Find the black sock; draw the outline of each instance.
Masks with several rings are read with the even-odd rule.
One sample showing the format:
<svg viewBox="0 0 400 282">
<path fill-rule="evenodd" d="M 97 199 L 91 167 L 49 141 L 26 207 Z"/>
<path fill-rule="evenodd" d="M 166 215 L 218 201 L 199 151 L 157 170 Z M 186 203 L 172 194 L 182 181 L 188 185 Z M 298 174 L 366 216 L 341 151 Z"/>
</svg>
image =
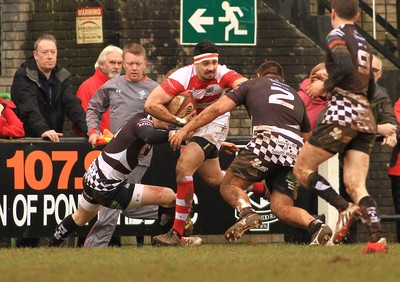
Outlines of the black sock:
<svg viewBox="0 0 400 282">
<path fill-rule="evenodd" d="M 363 221 L 366 224 L 369 231 L 370 241 L 372 242 L 376 242 L 382 237 L 383 233 L 380 221 L 380 216 L 378 211 L 376 202 L 374 200 L 371 196 L 365 196 L 359 201 L 359 205 L 362 211 L 362 215 Z"/>
<path fill-rule="evenodd" d="M 69 237 L 74 231 L 80 227 L 75 222 L 72 217 L 72 214 L 64 218 L 64 219 L 56 228 L 52 238 L 49 243 L 49 247 L 59 246 L 64 240 L 65 239 Z"/>
<path fill-rule="evenodd" d="M 308 226 L 308 230 L 311 235 L 318 231 L 323 223 L 322 221 L 318 219 L 314 219 L 314 220 L 310 222 Z"/>
<path fill-rule="evenodd" d="M 312 173 L 311 173 L 308 179 L 308 188 L 311 188 L 315 190 L 318 196 L 322 198 L 337 209 L 339 212 L 344 210 L 348 208 L 349 203 L 333 189 L 331 185 L 322 176 L 315 172 L 314 172 Z"/>
<path fill-rule="evenodd" d="M 158 217 L 162 231 L 163 233 L 167 233 L 172 227 L 174 222 L 175 214 L 175 207 L 170 208 L 166 208 L 159 206 L 158 211 Z"/>
</svg>

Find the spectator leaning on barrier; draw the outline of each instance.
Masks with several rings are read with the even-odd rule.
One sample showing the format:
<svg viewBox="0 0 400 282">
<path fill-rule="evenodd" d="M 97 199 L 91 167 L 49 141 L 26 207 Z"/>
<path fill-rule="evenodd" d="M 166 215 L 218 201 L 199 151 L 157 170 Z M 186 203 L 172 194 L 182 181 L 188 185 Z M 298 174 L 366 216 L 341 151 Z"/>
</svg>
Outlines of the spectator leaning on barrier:
<svg viewBox="0 0 400 282">
<path fill-rule="evenodd" d="M 34 45 L 33 57 L 26 60 L 15 73 L 11 89 L 11 97 L 17 108 L 17 115 L 23 123 L 26 137 L 38 137 L 47 138 L 54 142 L 59 142 L 59 137 L 62 136 L 65 115 L 69 118 L 79 131 L 86 135 L 87 129 L 85 117 L 85 113 L 81 106 L 80 100 L 74 95 L 71 85 L 71 74 L 64 68 L 57 64 L 57 46 L 55 36 L 48 34 L 44 34 L 37 39 Z M 36 247 L 40 238 L 29 238 L 29 226 L 24 233 L 24 238 L 18 239 L 17 246 L 26 247 L 24 246 Z"/>
<path fill-rule="evenodd" d="M 373 54 L 372 69 L 376 86 L 375 93 L 371 103 L 372 111 L 376 121 L 377 125 L 377 133 L 383 137 L 382 145 L 388 145 L 392 147 L 396 145 L 397 141 L 396 132 L 397 125 L 397 121 L 395 116 L 393 110 L 392 102 L 385 88 L 378 84 L 378 82 L 382 75 L 382 62 L 380 58 Z"/>
<path fill-rule="evenodd" d="M 0 138 L 20 138 L 25 136 L 25 132 L 23 126 L 23 124 L 12 110 L 16 108 L 14 102 L 10 101 L 0 98 Z"/>
<path fill-rule="evenodd" d="M 87 112 L 90 100 L 96 92 L 104 83 L 113 78 L 120 76 L 122 70 L 123 54 L 123 50 L 117 46 L 107 45 L 100 53 L 94 66 L 95 70 L 94 74 L 83 82 L 79 87 L 76 95 L 81 101 L 83 109 Z M 100 132 L 104 132 L 105 129 L 110 130 L 110 109 L 108 108 L 101 116 L 99 127 Z M 120 237 L 112 237 L 110 241 L 109 245 L 114 246 L 121 246 Z M 78 246 L 83 246 L 84 238 L 80 237 L 78 241 Z"/>
<path fill-rule="evenodd" d="M 71 85 L 71 74 L 64 68 L 57 64 L 57 46 L 55 36 L 48 34 L 44 34 L 37 39 L 34 45 L 33 57 L 26 60 L 15 73 L 11 89 L 11 97 L 17 108 L 17 116 L 23 121 L 26 137 L 37 137 L 48 138 L 54 142 L 58 142 L 60 136 L 62 136 L 65 114 L 82 134 L 87 134 L 87 129 L 84 110 L 83 110 L 79 99 L 74 95 Z"/>
<path fill-rule="evenodd" d="M 94 66 L 95 72 L 92 76 L 83 82 L 78 89 L 76 96 L 81 100 L 83 109 L 87 111 L 88 106 L 91 99 L 97 90 L 106 82 L 110 79 L 120 76 L 122 71 L 122 67 L 123 57 L 122 59 L 123 50 L 117 46 L 109 45 L 103 49 L 99 55 L 97 60 Z M 107 111 L 102 114 L 99 129 L 101 133 L 106 129 L 110 129 L 110 111 L 108 108 Z"/>
<path fill-rule="evenodd" d="M 318 119 L 320 112 L 327 108 L 328 101 L 327 100 L 327 92 L 319 97 L 312 99 L 306 94 L 307 89 L 309 85 L 317 80 L 323 81 L 328 78 L 327 72 L 324 63 L 320 63 L 313 68 L 310 73 L 310 76 L 303 81 L 300 85 L 299 91 L 297 92 L 305 104 L 308 117 L 313 131 L 316 127 Z"/>
<path fill-rule="evenodd" d="M 145 73 L 147 62 L 146 50 L 140 44 L 134 43 L 129 43 L 123 47 L 123 65 L 126 74 L 111 79 L 98 89 L 92 98 L 89 102 L 87 110 L 87 123 L 89 130 L 89 141 L 92 145 L 96 144 L 96 140 L 101 134 L 99 126 L 103 114 L 110 108 L 110 130 L 114 135 L 135 114 L 143 111 L 145 102 L 149 94 L 159 83 L 149 78 Z M 107 246 L 116 227 L 118 219 L 120 215 L 120 210 L 103 207 L 100 210 L 98 220 L 94 225 L 85 242 L 85 247 L 103 247 Z M 150 165 L 153 151 L 150 146 L 141 157 L 137 166 L 133 172 L 128 177 L 132 183 L 140 183 L 143 176 L 147 169 Z M 157 219 L 159 207 L 156 205 L 149 205 L 128 211 L 123 211 L 124 215 L 132 218 L 149 219 Z"/>
</svg>

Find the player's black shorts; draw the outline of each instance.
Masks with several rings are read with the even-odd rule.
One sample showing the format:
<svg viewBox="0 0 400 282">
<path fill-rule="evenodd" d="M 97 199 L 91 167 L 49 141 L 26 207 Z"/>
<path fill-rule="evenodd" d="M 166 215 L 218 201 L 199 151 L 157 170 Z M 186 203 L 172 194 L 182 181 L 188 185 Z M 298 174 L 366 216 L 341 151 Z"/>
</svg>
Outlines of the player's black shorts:
<svg viewBox="0 0 400 282">
<path fill-rule="evenodd" d="M 219 151 L 217 147 L 213 144 L 204 138 L 203 137 L 195 136 L 190 139 L 191 142 L 195 142 L 197 144 L 203 149 L 205 157 L 205 159 L 214 159 L 219 157 Z"/>
<path fill-rule="evenodd" d="M 351 149 L 363 152 L 369 155 L 374 145 L 375 135 L 371 133 L 366 133 L 357 131 L 348 127 L 341 126 L 336 124 L 319 124 L 311 136 L 308 141 L 310 144 L 325 150 L 333 154 L 339 153 L 343 153 L 346 151 Z"/>
<path fill-rule="evenodd" d="M 297 198 L 299 184 L 292 174 L 292 167 L 286 167 L 261 159 L 255 154 L 243 148 L 238 154 L 230 165 L 229 170 L 236 176 L 252 182 L 257 182 L 265 180 L 268 188 L 271 192 L 275 190 L 287 195 L 294 200 Z"/>
<path fill-rule="evenodd" d="M 126 181 L 123 181 L 114 189 L 110 191 L 100 191 L 90 188 L 84 181 L 83 186 L 83 192 L 82 194 L 86 201 L 92 204 L 99 204 L 109 208 L 118 209 L 123 209 L 127 208 L 132 198 L 133 192 L 136 184 L 131 184 Z"/>
</svg>

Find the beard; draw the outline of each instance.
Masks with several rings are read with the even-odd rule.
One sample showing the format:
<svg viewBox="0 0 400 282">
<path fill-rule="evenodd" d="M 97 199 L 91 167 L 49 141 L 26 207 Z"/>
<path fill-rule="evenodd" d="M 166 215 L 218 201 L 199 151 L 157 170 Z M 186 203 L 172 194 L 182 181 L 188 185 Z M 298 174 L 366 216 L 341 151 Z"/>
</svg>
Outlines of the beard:
<svg viewBox="0 0 400 282">
<path fill-rule="evenodd" d="M 112 72 L 112 71 L 107 74 L 107 75 L 110 79 L 120 76 L 120 73 L 118 72 Z"/>
</svg>

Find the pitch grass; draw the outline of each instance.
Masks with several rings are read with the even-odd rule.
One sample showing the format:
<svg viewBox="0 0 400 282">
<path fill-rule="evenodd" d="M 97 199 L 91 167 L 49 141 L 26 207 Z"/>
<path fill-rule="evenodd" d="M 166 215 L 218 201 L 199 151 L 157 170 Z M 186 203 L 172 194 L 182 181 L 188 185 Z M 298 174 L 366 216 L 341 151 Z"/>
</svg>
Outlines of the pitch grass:
<svg viewBox="0 0 400 282">
<path fill-rule="evenodd" d="M 352 281 L 399 281 L 400 273 L 400 244 L 389 244 L 389 254 L 383 254 L 361 255 L 364 244 L 317 247 L 302 245 L 292 245 L 277 243 L 252 245 L 242 244 L 213 244 L 194 247 L 154 247 L 147 245 L 142 248 L 130 247 L 99 249 L 90 249 L 72 248 L 0 249 L 0 281 L 75 281 L 163 281 L 214 281 L 218 282 L 229 281 L 271 281 L 276 282 L 285 281 Z"/>
</svg>

